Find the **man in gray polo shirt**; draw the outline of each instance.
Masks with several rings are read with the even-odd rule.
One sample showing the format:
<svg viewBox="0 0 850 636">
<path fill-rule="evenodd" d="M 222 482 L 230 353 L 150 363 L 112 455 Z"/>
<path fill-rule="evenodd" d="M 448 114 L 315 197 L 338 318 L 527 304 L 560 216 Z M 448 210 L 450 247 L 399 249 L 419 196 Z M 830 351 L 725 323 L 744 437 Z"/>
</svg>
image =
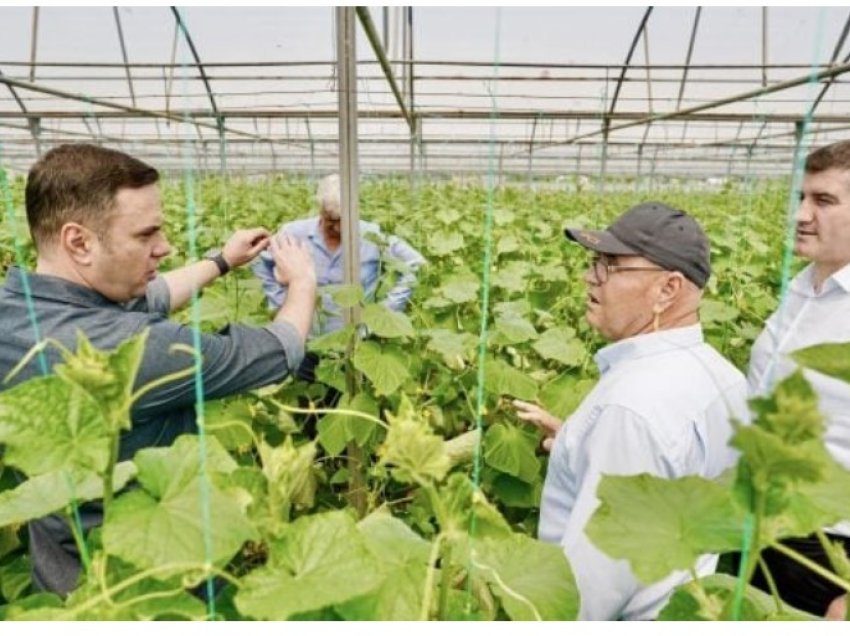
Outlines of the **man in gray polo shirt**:
<svg viewBox="0 0 850 636">
<path fill-rule="evenodd" d="M 54 339 L 74 350 L 79 329 L 99 349 L 113 349 L 126 339 L 146 329 L 151 330 L 136 381 L 138 386 L 187 367 L 187 356 L 171 354 L 172 344 L 194 345 L 192 329 L 167 319 L 167 314 L 190 300 L 194 289 L 200 289 L 231 268 L 249 263 L 262 249 L 270 248 L 280 277 L 289 281 L 289 296 L 271 323 L 261 329 L 232 324 L 216 334 L 201 334 L 203 384 L 206 397 L 217 398 L 280 381 L 300 364 L 314 309 L 316 281 L 310 250 L 287 238 L 273 239 L 265 229 L 238 230 L 217 254 L 160 276 L 156 269 L 171 248 L 163 232 L 163 217 L 155 169 L 123 153 L 93 145 L 64 145 L 51 150 L 31 168 L 26 185 L 26 212 L 37 253 L 36 272 L 26 274 L 18 268 L 10 268 L 0 295 L 0 379 L 7 375 L 36 342 L 25 290 L 28 284 L 40 337 Z M 121 436 L 119 460 L 129 459 L 142 448 L 169 445 L 179 434 L 196 431 L 194 377 L 174 381 L 144 395 L 132 409 L 132 429 Z M 51 516 L 29 524 L 34 583 L 38 588 L 64 594 L 75 587 L 81 564 L 70 530 L 60 516 Z M 87 503 L 80 511 L 86 530 L 101 523 L 100 505 Z M 33 361 L 0 390 L 38 375 L 38 366 Z M 62 360 L 50 346 L 46 351 L 50 367 Z"/>
<path fill-rule="evenodd" d="M 645 473 L 672 479 L 692 475 L 713 478 L 735 463 L 735 452 L 727 445 L 732 433 L 730 415 L 746 422 L 747 385 L 743 374 L 704 341 L 698 315 L 699 300 L 710 274 L 709 247 L 705 234 L 692 217 L 659 203 L 645 203 L 630 209 L 605 231 L 567 230 L 567 237 L 595 253 L 584 280 L 588 287 L 586 321 L 611 343 L 595 355 L 601 379 L 564 423 L 535 405 L 515 400 L 519 417 L 543 428 L 551 454 L 541 500 L 539 539 L 560 545 L 571 563 L 581 595 L 580 620 L 655 619 L 676 586 L 691 578 L 688 572 L 677 572 L 651 585 L 641 584 L 631 571 L 627 562 L 604 555 L 588 538 L 583 530 L 599 503 L 595 493 L 602 475 L 634 475 Z M 692 569 L 699 575 L 712 573 L 718 556 L 702 555 Z"/>
</svg>

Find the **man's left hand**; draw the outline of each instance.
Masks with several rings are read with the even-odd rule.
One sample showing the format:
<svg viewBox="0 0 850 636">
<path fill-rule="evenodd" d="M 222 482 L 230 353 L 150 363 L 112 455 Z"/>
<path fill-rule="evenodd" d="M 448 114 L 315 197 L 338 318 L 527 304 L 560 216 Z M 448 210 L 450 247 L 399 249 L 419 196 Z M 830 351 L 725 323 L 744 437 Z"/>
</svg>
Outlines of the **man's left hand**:
<svg viewBox="0 0 850 636">
<path fill-rule="evenodd" d="M 237 230 L 226 242 L 222 250 L 222 255 L 231 268 L 238 267 L 250 262 L 261 252 L 268 247 L 270 240 L 270 233 L 266 230 L 262 228 L 252 228 L 254 229 Z"/>
</svg>

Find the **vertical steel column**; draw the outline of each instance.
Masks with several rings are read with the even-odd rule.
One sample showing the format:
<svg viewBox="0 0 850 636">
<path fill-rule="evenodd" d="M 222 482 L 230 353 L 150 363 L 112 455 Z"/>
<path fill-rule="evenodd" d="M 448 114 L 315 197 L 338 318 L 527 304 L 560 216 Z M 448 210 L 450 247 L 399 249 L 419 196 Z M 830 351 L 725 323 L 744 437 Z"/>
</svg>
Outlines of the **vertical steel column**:
<svg viewBox="0 0 850 636">
<path fill-rule="evenodd" d="M 414 111 L 413 48 L 413 7 L 404 7 L 403 22 L 403 38 L 406 75 L 405 76 L 405 84 L 408 107 L 408 111 L 415 122 L 415 132 L 411 135 L 410 146 L 410 167 L 411 179 L 413 179 L 416 171 L 416 149 L 421 140 L 421 119 L 415 117 Z"/>
<path fill-rule="evenodd" d="M 611 120 L 606 116 L 603 121 L 601 156 L 600 172 L 599 177 L 598 192 L 601 194 L 605 192 L 605 184 L 607 168 L 608 143 L 609 139 L 610 124 Z"/>
<path fill-rule="evenodd" d="M 344 285 L 360 285 L 359 189 L 357 120 L 358 114 L 356 42 L 355 28 L 356 14 L 354 7 L 335 7 L 337 42 L 338 107 L 339 125 L 339 160 L 342 242 L 344 269 Z M 365 467 L 366 457 L 362 448 L 351 442 L 347 446 L 349 478 L 349 500 L 360 518 L 364 516 L 367 508 Z M 353 367 L 349 364 L 346 370 L 346 387 L 348 395 L 352 398 L 358 391 L 358 381 Z M 354 325 L 360 321 L 360 306 L 356 305 L 343 310 L 346 325 Z M 349 361 L 354 354 L 354 338 L 349 341 L 347 356 Z"/>
<path fill-rule="evenodd" d="M 768 31 L 767 27 L 768 13 L 768 7 L 764 6 L 762 9 L 762 86 L 766 87 L 768 84 L 767 72 L 768 54 Z"/>
<path fill-rule="evenodd" d="M 344 285 L 360 285 L 360 250 L 355 248 L 360 244 L 359 227 L 358 187 L 359 175 L 358 165 L 357 108 L 357 70 L 355 28 L 355 7 L 336 7 L 336 18 L 338 69 L 338 85 L 340 164 L 339 168 L 341 192 L 342 233 L 344 264 Z M 353 324 L 359 321 L 359 307 L 353 307 L 344 311 L 346 324 Z"/>
<path fill-rule="evenodd" d="M 38 32 L 39 12 L 39 7 L 33 7 L 32 21 L 31 40 L 30 63 L 30 82 L 35 83 L 35 74 L 37 51 Z"/>
</svg>

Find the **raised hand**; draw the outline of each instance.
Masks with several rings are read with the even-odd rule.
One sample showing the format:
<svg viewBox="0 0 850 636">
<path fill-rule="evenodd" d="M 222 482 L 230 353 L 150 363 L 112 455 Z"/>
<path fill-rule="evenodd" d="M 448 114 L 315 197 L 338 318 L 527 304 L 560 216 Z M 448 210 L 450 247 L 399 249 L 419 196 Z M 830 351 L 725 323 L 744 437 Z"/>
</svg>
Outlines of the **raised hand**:
<svg viewBox="0 0 850 636">
<path fill-rule="evenodd" d="M 269 249 L 275 263 L 274 274 L 277 281 L 283 285 L 291 285 L 297 282 L 316 286 L 316 276 L 313 256 L 308 246 L 304 245 L 297 239 L 286 234 L 273 236 L 269 243 Z"/>
<path fill-rule="evenodd" d="M 253 228 L 236 231 L 227 241 L 222 249 L 222 255 L 228 264 L 232 268 L 238 267 L 252 261 L 258 254 L 269 246 L 271 234 L 263 228 Z"/>
</svg>

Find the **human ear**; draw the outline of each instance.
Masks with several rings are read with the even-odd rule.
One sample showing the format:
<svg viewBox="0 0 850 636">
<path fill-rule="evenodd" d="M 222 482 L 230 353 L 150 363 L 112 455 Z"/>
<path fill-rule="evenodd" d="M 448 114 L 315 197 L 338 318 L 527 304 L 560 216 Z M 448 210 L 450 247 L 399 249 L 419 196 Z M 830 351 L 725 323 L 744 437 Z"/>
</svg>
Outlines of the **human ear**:
<svg viewBox="0 0 850 636">
<path fill-rule="evenodd" d="M 684 278 L 682 274 L 678 272 L 672 272 L 667 275 L 665 280 L 658 290 L 657 297 L 652 310 L 656 313 L 660 313 L 666 310 L 679 297 L 684 285 Z"/>
<path fill-rule="evenodd" d="M 91 264 L 92 258 L 92 249 L 95 236 L 89 229 L 82 225 L 74 222 L 68 222 L 61 227 L 60 232 L 60 238 L 59 242 L 60 246 L 73 261 L 81 265 L 87 265 Z"/>
</svg>

